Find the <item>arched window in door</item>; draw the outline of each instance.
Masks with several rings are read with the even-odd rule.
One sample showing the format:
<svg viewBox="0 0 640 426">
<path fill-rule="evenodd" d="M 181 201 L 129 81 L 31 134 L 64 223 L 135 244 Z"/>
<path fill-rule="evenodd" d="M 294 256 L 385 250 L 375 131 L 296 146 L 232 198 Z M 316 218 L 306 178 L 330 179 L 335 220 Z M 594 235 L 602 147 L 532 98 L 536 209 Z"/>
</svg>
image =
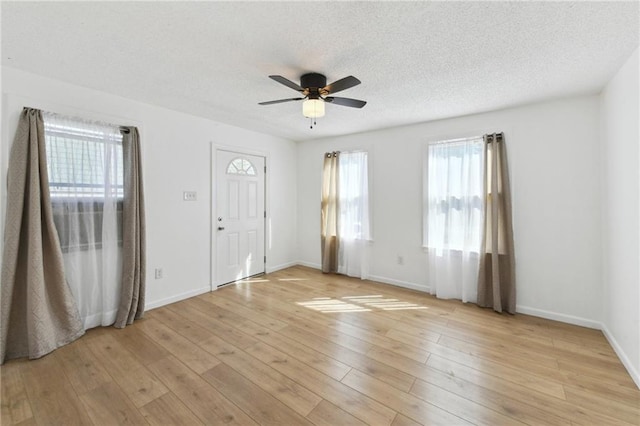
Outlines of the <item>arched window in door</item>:
<svg viewBox="0 0 640 426">
<path fill-rule="evenodd" d="M 256 171 L 255 167 L 248 159 L 239 157 L 234 159 L 228 164 L 226 172 L 228 174 L 256 176 Z"/>
</svg>

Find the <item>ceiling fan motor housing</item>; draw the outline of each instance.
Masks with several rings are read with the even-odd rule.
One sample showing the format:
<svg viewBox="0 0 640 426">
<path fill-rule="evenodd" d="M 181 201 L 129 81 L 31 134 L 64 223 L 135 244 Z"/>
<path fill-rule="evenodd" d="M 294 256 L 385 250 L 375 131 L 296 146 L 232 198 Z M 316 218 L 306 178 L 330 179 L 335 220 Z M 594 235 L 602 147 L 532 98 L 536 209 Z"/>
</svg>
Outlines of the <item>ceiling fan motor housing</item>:
<svg viewBox="0 0 640 426">
<path fill-rule="evenodd" d="M 321 96 L 320 90 L 327 85 L 325 76 L 321 74 L 315 73 L 308 73 L 301 76 L 300 80 L 301 82 L 300 86 L 308 90 L 309 94 L 308 95 L 309 99 L 317 99 Z"/>
</svg>

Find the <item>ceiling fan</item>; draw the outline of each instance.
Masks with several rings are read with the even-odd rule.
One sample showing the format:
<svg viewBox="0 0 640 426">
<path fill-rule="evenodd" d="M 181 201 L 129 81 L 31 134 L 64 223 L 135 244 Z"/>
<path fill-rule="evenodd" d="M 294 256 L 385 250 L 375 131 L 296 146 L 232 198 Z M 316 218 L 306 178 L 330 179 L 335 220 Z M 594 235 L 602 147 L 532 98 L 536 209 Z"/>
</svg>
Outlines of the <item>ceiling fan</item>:
<svg viewBox="0 0 640 426">
<path fill-rule="evenodd" d="M 260 102 L 259 105 L 269 105 L 294 101 L 303 101 L 303 116 L 313 119 L 324 116 L 325 112 L 324 104 L 329 103 L 342 106 L 357 108 L 361 108 L 367 105 L 365 101 L 355 99 L 329 96 L 340 91 L 348 89 L 362 83 L 358 79 L 352 76 L 346 77 L 327 85 L 325 76 L 317 73 L 308 73 L 300 76 L 300 85 L 297 84 L 284 77 L 277 75 L 270 75 L 269 78 L 299 92 L 303 97 L 281 99 L 272 101 Z"/>
</svg>

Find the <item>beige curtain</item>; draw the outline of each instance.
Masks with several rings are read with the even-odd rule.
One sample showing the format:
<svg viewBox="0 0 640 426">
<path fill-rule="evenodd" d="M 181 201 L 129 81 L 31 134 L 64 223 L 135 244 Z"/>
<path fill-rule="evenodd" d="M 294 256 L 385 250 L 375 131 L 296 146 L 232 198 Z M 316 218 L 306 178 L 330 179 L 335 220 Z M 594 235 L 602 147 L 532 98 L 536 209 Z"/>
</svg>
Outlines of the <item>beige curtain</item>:
<svg viewBox="0 0 640 426">
<path fill-rule="evenodd" d="M 146 261 L 145 244 L 145 216 L 139 134 L 137 128 L 133 127 L 122 128 L 123 138 L 124 172 L 123 231 L 123 245 L 122 250 L 123 264 L 121 298 L 114 327 L 122 328 L 143 316 L 145 300 Z"/>
<path fill-rule="evenodd" d="M 484 229 L 478 285 L 478 306 L 490 307 L 499 312 L 505 311 L 514 314 L 516 306 L 515 263 L 512 222 L 510 192 L 506 150 L 503 134 L 484 135 L 485 163 L 484 171 L 487 188 L 486 194 Z"/>
<path fill-rule="evenodd" d="M 331 152 L 324 155 L 324 160 L 322 180 L 321 219 L 321 248 L 322 272 L 327 273 L 336 273 L 338 269 L 339 237 L 338 212 L 339 197 L 338 188 L 339 176 L 338 165 L 340 152 Z"/>
<path fill-rule="evenodd" d="M 84 331 L 77 307 L 64 276 L 62 254 L 53 220 L 48 181 L 43 121 L 41 110 L 26 108 L 22 112 L 11 152 L 7 179 L 8 189 L 0 301 L 1 338 L 0 343 L 0 361 L 21 357 L 38 358 L 83 335 Z"/>
</svg>

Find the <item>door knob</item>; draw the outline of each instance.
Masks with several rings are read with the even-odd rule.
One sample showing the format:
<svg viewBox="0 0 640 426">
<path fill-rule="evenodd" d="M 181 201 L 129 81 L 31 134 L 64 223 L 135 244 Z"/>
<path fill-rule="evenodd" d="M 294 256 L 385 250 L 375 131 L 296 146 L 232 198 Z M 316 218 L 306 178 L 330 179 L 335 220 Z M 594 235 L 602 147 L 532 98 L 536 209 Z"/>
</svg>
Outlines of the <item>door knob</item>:
<svg viewBox="0 0 640 426">
<path fill-rule="evenodd" d="M 218 230 L 224 230 L 225 228 L 220 226 L 219 225 Z"/>
</svg>

